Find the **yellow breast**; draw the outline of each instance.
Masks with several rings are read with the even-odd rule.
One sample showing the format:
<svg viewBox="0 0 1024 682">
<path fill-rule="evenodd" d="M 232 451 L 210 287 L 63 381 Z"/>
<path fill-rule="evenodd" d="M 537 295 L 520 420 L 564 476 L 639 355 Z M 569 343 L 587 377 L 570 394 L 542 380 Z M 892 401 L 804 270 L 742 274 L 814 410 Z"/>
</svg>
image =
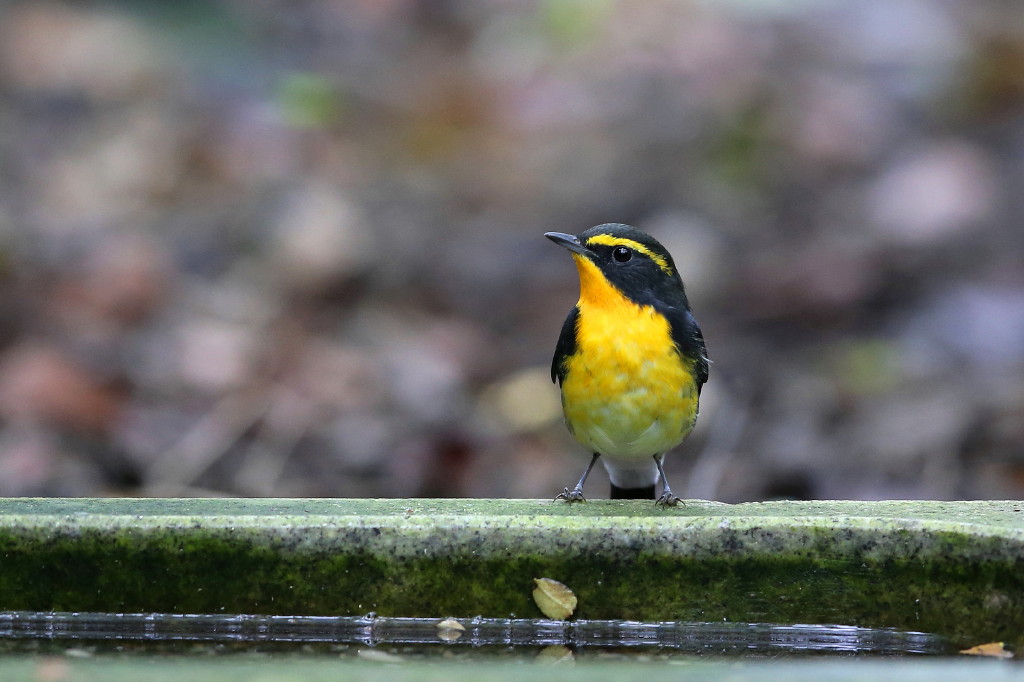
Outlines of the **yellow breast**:
<svg viewBox="0 0 1024 682">
<path fill-rule="evenodd" d="M 566 361 L 566 375 L 561 387 L 563 408 L 569 429 L 579 442 L 593 451 L 609 457 L 622 459 L 643 458 L 664 452 L 680 443 L 692 430 L 698 408 L 698 391 L 688 364 L 679 355 L 672 340 L 669 322 L 651 307 L 638 305 L 622 296 L 586 258 L 575 257 L 581 280 L 576 352 Z"/>
</svg>

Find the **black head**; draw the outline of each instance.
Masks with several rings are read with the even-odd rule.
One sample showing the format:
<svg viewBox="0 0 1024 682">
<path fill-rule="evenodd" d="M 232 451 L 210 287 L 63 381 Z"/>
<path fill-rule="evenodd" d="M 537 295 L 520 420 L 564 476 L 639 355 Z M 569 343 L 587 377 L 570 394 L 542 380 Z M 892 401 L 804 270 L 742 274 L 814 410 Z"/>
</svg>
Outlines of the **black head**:
<svg viewBox="0 0 1024 682">
<path fill-rule="evenodd" d="M 628 225 L 611 223 L 593 227 L 576 236 L 562 233 L 550 232 L 545 234 L 549 239 L 588 260 L 598 267 L 606 279 L 627 297 L 639 303 L 650 303 L 655 300 L 669 302 L 683 294 L 683 284 L 672 257 L 658 241 L 646 233 Z"/>
</svg>

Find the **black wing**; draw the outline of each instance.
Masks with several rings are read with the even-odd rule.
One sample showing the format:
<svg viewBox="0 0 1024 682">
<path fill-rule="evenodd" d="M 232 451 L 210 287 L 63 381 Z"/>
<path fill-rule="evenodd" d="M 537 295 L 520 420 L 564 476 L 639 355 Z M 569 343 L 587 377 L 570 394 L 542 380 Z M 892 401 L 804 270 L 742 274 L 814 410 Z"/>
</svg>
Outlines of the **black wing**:
<svg viewBox="0 0 1024 682">
<path fill-rule="evenodd" d="M 698 395 L 703 384 L 707 381 L 709 374 L 709 361 L 703 335 L 694 317 L 688 308 L 681 308 L 669 307 L 664 312 L 669 322 L 673 340 L 681 355 L 693 362 L 694 376 L 698 389 Z"/>
<path fill-rule="evenodd" d="M 570 312 L 564 323 L 559 337 L 556 346 L 552 362 L 551 373 L 552 381 L 561 384 L 564 380 L 566 371 L 564 365 L 565 360 L 575 353 L 577 344 L 576 337 L 576 326 L 579 313 L 578 307 L 574 307 Z"/>
</svg>

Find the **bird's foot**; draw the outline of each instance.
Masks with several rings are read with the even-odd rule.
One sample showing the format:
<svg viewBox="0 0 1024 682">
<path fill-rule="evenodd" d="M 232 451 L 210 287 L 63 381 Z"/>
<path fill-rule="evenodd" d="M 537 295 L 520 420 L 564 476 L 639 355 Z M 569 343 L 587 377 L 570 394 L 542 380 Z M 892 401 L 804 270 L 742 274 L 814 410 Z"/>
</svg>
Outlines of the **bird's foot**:
<svg viewBox="0 0 1024 682">
<path fill-rule="evenodd" d="M 564 490 L 553 499 L 556 500 L 564 500 L 569 503 L 578 502 L 585 502 L 586 500 L 583 494 L 582 488 L 578 487 L 571 490 L 567 487 L 563 489 Z"/>
<path fill-rule="evenodd" d="M 676 506 L 681 504 L 682 502 L 681 498 L 676 497 L 670 490 L 665 490 L 661 496 L 656 501 L 656 506 Z"/>
</svg>

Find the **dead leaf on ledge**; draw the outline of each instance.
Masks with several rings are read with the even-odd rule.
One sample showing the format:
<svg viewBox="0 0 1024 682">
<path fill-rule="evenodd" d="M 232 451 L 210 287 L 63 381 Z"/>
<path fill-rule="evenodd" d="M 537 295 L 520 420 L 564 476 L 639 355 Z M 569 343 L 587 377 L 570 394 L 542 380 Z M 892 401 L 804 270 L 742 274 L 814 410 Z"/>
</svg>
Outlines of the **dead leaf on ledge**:
<svg viewBox="0 0 1024 682">
<path fill-rule="evenodd" d="M 572 615 L 577 605 L 577 599 L 572 590 L 562 583 L 548 578 L 538 578 L 534 579 L 536 586 L 533 591 L 533 597 L 536 604 L 544 615 L 554 620 L 565 620 Z"/>
</svg>

